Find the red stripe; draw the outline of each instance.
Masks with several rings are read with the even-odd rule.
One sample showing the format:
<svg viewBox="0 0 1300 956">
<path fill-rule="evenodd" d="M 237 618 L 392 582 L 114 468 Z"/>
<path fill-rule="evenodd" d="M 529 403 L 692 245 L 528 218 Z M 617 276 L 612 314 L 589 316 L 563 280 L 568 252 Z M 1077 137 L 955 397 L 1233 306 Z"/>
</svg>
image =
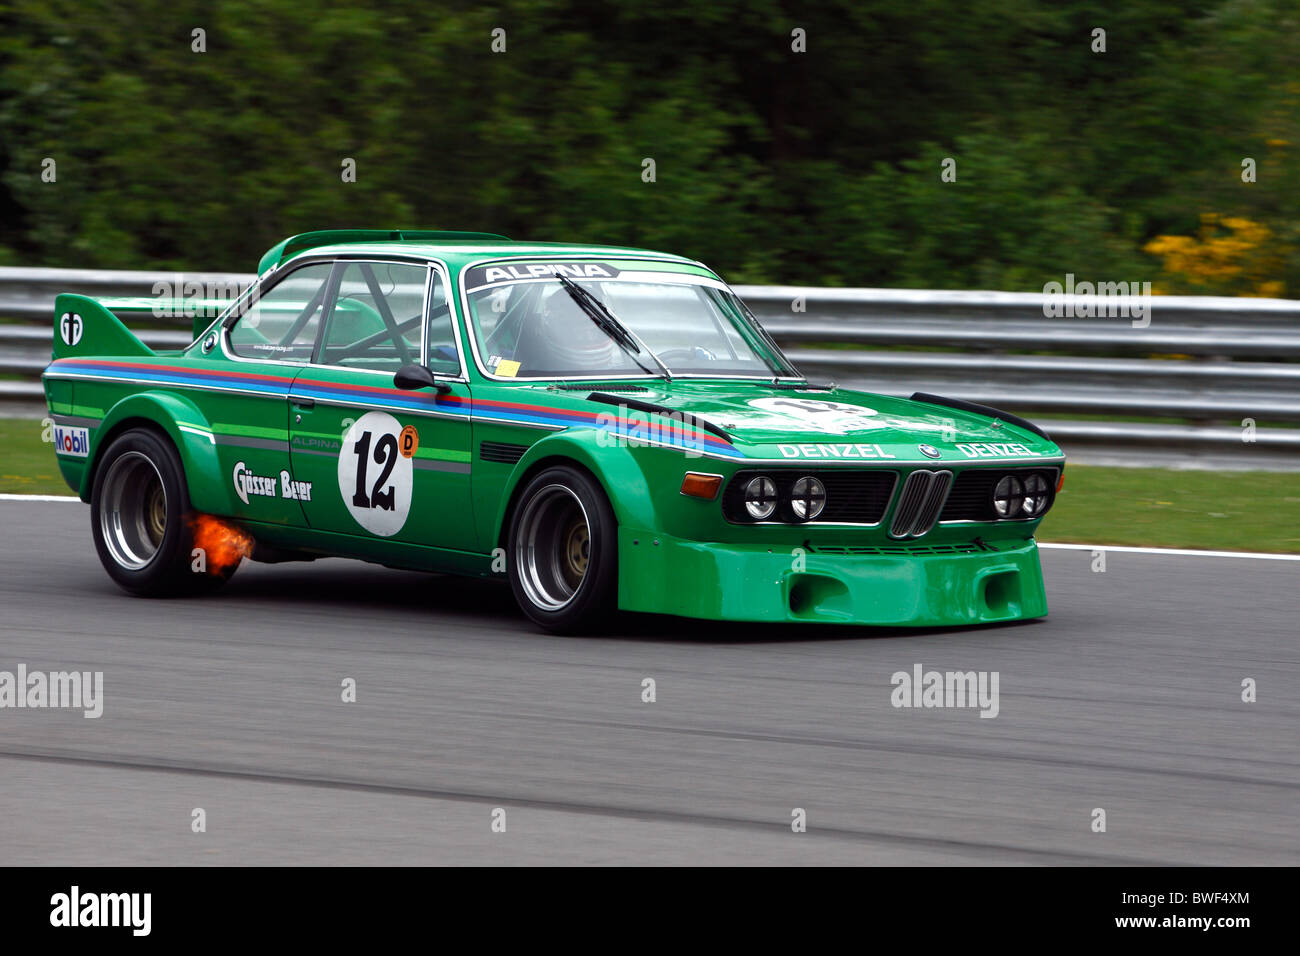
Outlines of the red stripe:
<svg viewBox="0 0 1300 956">
<path fill-rule="evenodd" d="M 162 364 L 98 360 L 81 360 L 72 358 L 58 359 L 51 365 L 58 365 L 62 363 L 82 365 L 90 367 L 131 369 L 155 372 L 170 372 L 174 374 L 215 376 L 284 383 L 292 383 L 293 378 L 234 370 L 226 371 L 215 369 L 184 367 Z"/>
<path fill-rule="evenodd" d="M 411 391 L 402 389 L 309 379 L 298 379 L 296 384 L 331 389 L 337 389 L 356 392 L 365 392 L 382 395 L 389 394 L 409 395 Z M 441 402 L 462 403 L 467 400 L 458 396 L 439 396 L 437 400 Z"/>
<path fill-rule="evenodd" d="M 598 421 L 599 413 L 573 409 L 562 409 L 508 402 L 478 399 L 474 403 L 475 410 L 480 410 L 487 406 L 495 406 L 505 408 L 512 408 L 550 415 L 573 416 L 586 421 Z M 661 429 L 687 437 L 701 439 L 726 447 L 731 447 L 730 443 L 700 429 L 692 430 L 680 426 L 660 425 Z M 628 418 L 629 424 L 641 424 Z M 645 423 L 649 424 L 648 417 Z"/>
<path fill-rule="evenodd" d="M 110 369 L 116 368 L 199 376 L 218 377 L 289 384 L 295 383 L 295 378 L 242 371 L 186 367 L 149 363 L 66 358 L 51 362 L 52 367 L 63 363 Z M 586 410 L 555 408 L 524 403 L 481 399 L 472 402 L 472 407 L 479 410 L 493 407 L 538 415 L 568 418 L 585 423 L 593 423 L 599 420 L 599 413 Z M 405 395 L 406 390 L 356 384 L 308 379 L 298 379 L 301 385 L 377 395 Z M 732 447 L 729 443 L 701 429 L 692 429 L 671 425 L 659 425 L 660 428 L 674 434 L 726 447 Z M 439 397 L 436 401 L 454 404 L 469 404 L 466 399 L 458 396 Z M 637 425 L 643 422 L 627 418 L 629 425 Z M 644 423 L 650 424 L 648 417 Z"/>
</svg>

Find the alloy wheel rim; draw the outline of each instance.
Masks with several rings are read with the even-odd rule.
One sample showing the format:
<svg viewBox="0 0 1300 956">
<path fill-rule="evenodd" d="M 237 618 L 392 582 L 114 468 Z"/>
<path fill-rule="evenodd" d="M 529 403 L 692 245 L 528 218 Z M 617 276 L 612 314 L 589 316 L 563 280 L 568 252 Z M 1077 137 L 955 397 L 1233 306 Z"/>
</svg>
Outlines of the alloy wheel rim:
<svg viewBox="0 0 1300 956">
<path fill-rule="evenodd" d="M 141 570 L 157 556 L 167 529 L 167 498 L 160 472 L 150 458 L 142 453 L 131 450 L 115 459 L 105 474 L 100 507 L 100 527 L 103 539 L 115 563 L 128 570 Z"/>
<path fill-rule="evenodd" d="M 571 603 L 581 588 L 590 565 L 592 543 L 589 520 L 583 504 L 571 488 L 558 483 L 545 486 L 533 495 L 525 505 L 520 517 L 515 553 L 520 582 L 531 604 L 548 611 L 558 611 Z"/>
</svg>

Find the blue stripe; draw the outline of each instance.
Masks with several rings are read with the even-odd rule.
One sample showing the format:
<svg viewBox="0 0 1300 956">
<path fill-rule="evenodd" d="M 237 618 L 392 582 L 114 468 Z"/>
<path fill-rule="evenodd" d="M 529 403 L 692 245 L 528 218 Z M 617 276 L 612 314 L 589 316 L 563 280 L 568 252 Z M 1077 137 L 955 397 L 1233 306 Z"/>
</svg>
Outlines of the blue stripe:
<svg viewBox="0 0 1300 956">
<path fill-rule="evenodd" d="M 430 400 L 422 400 L 414 396 L 408 399 L 380 397 L 370 394 L 359 393 L 351 389 L 332 388 L 322 383 L 297 383 L 292 391 L 292 395 L 329 400 L 347 400 L 354 403 L 391 408 L 405 409 L 454 415 L 458 417 L 469 417 L 457 407 Z"/>
<path fill-rule="evenodd" d="M 346 400 L 358 405 L 414 411 L 435 412 L 460 418 L 473 417 L 455 408 L 416 398 L 382 397 L 324 383 L 297 384 L 292 388 L 253 380 L 237 375 L 210 374 L 199 376 L 180 370 L 172 371 L 162 367 L 144 370 L 73 363 L 65 360 L 56 368 L 56 374 L 82 374 L 126 379 L 137 382 L 199 387 L 227 387 L 254 394 L 282 398 L 292 395 L 325 400 Z M 597 417 L 591 421 L 575 422 L 572 417 L 498 408 L 482 410 L 482 417 L 525 423 L 569 427 L 596 427 L 627 440 L 653 442 L 680 449 L 699 451 L 731 458 L 744 459 L 744 454 L 733 447 L 718 447 L 705 441 L 674 433 L 667 428 L 651 428 L 648 423 L 629 424 L 624 421 L 607 421 Z"/>
<path fill-rule="evenodd" d="M 161 368 L 148 371 L 114 367 L 60 365 L 55 374 L 62 374 L 70 371 L 74 374 L 86 374 L 100 377 L 123 378 L 137 382 L 194 386 L 206 385 L 238 388 L 242 390 L 279 397 L 286 397 L 289 393 L 289 385 L 277 386 L 270 383 L 251 381 L 247 378 L 220 374 L 196 376 L 180 371 L 170 371 Z"/>
<path fill-rule="evenodd" d="M 626 440 L 637 440 L 667 445 L 677 448 L 705 452 L 711 454 L 740 459 L 745 457 L 743 453 L 733 447 L 717 447 L 702 440 L 676 434 L 666 427 L 650 428 L 645 422 L 630 426 L 624 421 L 611 422 L 598 419 L 590 422 L 577 423 L 565 418 L 534 413 L 501 409 L 483 410 L 482 415 L 513 421 L 556 424 L 568 427 L 582 425 L 599 428 Z"/>
</svg>

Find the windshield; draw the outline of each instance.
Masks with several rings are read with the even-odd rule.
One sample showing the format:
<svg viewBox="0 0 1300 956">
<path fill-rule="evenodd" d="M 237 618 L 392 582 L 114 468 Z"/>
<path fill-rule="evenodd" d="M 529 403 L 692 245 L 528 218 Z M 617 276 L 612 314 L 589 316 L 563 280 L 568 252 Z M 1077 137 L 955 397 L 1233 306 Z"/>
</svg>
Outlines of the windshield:
<svg viewBox="0 0 1300 956">
<path fill-rule="evenodd" d="M 466 279 L 471 322 L 483 364 L 491 373 L 505 377 L 661 376 L 665 367 L 671 374 L 752 377 L 796 377 L 798 373 L 750 319 L 736 296 L 715 280 L 685 274 L 636 272 L 603 266 L 545 264 L 471 270 Z M 565 277 L 594 297 L 615 321 L 603 321 L 599 307 L 587 310 L 551 270 Z M 630 342 L 620 334 L 620 328 L 632 333 Z"/>
</svg>

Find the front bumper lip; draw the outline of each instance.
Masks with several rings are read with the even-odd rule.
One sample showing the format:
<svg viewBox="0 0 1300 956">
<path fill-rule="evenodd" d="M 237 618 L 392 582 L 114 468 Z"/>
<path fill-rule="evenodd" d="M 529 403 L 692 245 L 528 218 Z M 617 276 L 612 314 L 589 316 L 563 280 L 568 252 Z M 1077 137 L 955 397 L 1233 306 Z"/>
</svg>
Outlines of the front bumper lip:
<svg viewBox="0 0 1300 956">
<path fill-rule="evenodd" d="M 1037 618 L 1048 612 L 1036 543 L 1032 540 L 991 541 L 986 550 L 930 553 L 842 553 L 777 546 L 723 544 L 685 540 L 651 532 L 619 528 L 619 608 L 716 620 L 853 624 L 891 626 L 952 626 Z"/>
</svg>

